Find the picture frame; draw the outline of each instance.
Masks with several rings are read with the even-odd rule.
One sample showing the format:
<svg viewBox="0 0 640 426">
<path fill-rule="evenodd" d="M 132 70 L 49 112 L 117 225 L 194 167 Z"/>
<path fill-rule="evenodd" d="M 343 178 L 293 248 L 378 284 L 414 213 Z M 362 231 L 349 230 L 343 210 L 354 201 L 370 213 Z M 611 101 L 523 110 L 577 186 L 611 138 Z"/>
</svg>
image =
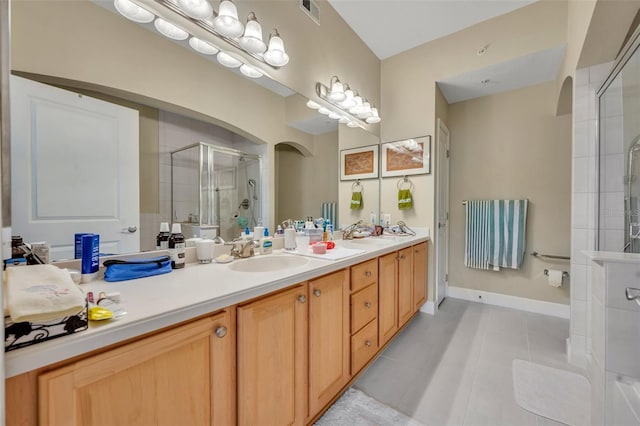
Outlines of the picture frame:
<svg viewBox="0 0 640 426">
<path fill-rule="evenodd" d="M 371 145 L 367 146 L 342 150 L 340 152 L 340 180 L 343 181 L 363 179 L 369 179 L 378 178 L 379 174 L 379 145 Z"/>
<path fill-rule="evenodd" d="M 408 175 L 431 174 L 431 135 L 405 139 L 381 144 L 381 177 L 387 177 L 404 176 Z"/>
</svg>

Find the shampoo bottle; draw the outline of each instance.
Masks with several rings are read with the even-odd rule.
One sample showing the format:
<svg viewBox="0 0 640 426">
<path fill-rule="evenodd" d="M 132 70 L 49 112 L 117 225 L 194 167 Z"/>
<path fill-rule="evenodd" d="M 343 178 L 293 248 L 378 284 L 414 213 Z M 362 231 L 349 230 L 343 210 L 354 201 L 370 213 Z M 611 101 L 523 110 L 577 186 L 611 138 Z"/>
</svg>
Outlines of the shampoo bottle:
<svg viewBox="0 0 640 426">
<path fill-rule="evenodd" d="M 171 256 L 172 261 L 171 263 L 173 269 L 179 269 L 185 267 L 185 251 L 186 245 L 184 237 L 181 231 L 181 225 L 178 223 L 172 225 L 172 230 L 171 235 L 168 242 L 168 246 Z"/>
</svg>

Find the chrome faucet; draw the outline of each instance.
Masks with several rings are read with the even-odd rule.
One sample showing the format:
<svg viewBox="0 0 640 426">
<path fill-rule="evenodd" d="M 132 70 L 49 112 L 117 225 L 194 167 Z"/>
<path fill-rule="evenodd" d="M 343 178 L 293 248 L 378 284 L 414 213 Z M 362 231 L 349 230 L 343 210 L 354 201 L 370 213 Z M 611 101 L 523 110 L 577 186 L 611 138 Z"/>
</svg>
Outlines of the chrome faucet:
<svg viewBox="0 0 640 426">
<path fill-rule="evenodd" d="M 225 243 L 225 245 L 232 246 L 230 253 L 234 258 L 247 258 L 254 257 L 255 253 L 254 249 L 260 246 L 256 241 L 252 240 L 247 241 L 239 240 L 238 241 L 234 240 L 233 242 L 229 243 Z"/>
<path fill-rule="evenodd" d="M 224 244 L 226 243 L 224 239 L 220 236 L 218 234 L 213 240 L 215 244 Z"/>
<path fill-rule="evenodd" d="M 359 221 L 351 225 L 350 225 L 343 229 L 343 233 L 342 236 L 343 240 L 350 240 L 354 238 L 353 235 L 358 229 L 358 226 L 364 222 L 360 219 Z"/>
</svg>

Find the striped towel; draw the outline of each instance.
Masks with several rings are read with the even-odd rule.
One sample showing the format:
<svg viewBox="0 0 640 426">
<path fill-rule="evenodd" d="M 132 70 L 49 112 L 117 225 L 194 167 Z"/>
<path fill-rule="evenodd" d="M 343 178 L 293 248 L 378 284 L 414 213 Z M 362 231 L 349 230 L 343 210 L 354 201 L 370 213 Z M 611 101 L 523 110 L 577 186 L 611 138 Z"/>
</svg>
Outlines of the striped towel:
<svg viewBox="0 0 640 426">
<path fill-rule="evenodd" d="M 330 220 L 335 229 L 337 229 L 337 219 L 336 210 L 337 212 L 336 202 L 323 202 L 321 206 L 321 216 L 322 218 Z"/>
<path fill-rule="evenodd" d="M 464 265 L 471 268 L 497 270 L 501 267 L 517 269 L 521 268 L 524 256 L 525 246 L 526 220 L 528 200 L 479 200 L 467 201 L 466 208 L 465 239 L 465 256 Z"/>
</svg>

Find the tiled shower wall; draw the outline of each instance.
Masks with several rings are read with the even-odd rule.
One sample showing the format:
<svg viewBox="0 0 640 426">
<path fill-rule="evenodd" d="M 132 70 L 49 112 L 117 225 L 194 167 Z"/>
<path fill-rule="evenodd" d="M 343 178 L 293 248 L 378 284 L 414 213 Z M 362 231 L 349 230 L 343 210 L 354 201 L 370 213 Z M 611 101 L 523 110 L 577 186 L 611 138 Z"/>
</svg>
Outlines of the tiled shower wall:
<svg viewBox="0 0 640 426">
<path fill-rule="evenodd" d="M 569 347 L 570 362 L 583 367 L 587 366 L 587 356 L 590 352 L 591 343 L 588 338 L 589 334 L 591 291 L 591 273 L 590 260 L 582 254 L 583 250 L 596 250 L 597 214 L 598 153 L 597 148 L 598 115 L 596 97 L 596 93 L 613 66 L 612 62 L 578 70 L 575 75 L 573 113 L 574 124 L 572 202 L 571 281 L 570 349 Z"/>
<path fill-rule="evenodd" d="M 171 201 L 171 152 L 183 147 L 199 142 L 203 142 L 218 146 L 230 148 L 262 156 L 262 177 L 260 184 L 260 194 L 269 194 L 269 188 L 267 184 L 270 166 L 267 144 L 259 145 L 221 127 L 166 111 L 160 110 L 158 122 L 159 130 L 159 176 L 160 180 L 159 197 L 159 214 L 141 214 L 141 250 L 148 250 L 155 249 L 155 238 L 161 222 L 172 222 Z M 269 197 L 261 196 L 263 223 L 268 223 Z M 142 230 L 147 230 L 143 234 Z"/>
</svg>

